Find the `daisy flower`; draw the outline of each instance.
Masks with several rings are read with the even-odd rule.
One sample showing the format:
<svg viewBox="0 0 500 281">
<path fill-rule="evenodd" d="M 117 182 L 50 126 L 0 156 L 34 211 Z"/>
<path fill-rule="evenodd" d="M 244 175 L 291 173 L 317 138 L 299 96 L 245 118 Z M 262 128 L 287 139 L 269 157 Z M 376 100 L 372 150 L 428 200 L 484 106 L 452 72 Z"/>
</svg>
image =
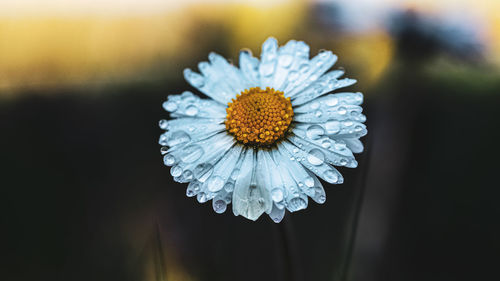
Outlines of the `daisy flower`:
<svg viewBox="0 0 500 281">
<path fill-rule="evenodd" d="M 323 51 L 309 60 L 309 46 L 303 42 L 292 40 L 279 48 L 276 39 L 270 38 L 263 43 L 260 59 L 253 57 L 249 51 L 241 50 L 238 68 L 216 53 L 209 53 L 209 62 L 200 62 L 198 66 L 200 74 L 185 68 L 184 76 L 188 83 L 208 97 L 201 98 L 188 91 L 178 95 L 170 95 L 162 107 L 170 113 L 171 120 L 160 120 L 160 127 L 165 130 L 159 141 L 165 165 L 171 166 L 170 172 L 176 182 L 188 183 L 186 194 L 202 203 L 212 200 L 213 209 L 218 213 L 223 213 L 231 203 L 233 213 L 254 221 L 266 212 L 274 222 L 281 222 L 286 210 L 293 212 L 307 208 L 310 199 L 320 204 L 325 203 L 326 195 L 320 179 L 332 184 L 342 184 L 344 179 L 334 166 L 357 167 L 353 153 L 363 152 L 363 146 L 359 139 L 367 133 L 361 107 L 363 94 L 350 92 L 330 93 L 335 90 L 352 85 L 357 80 L 342 77 L 344 70 L 329 70 L 338 58 L 329 51 Z"/>
</svg>

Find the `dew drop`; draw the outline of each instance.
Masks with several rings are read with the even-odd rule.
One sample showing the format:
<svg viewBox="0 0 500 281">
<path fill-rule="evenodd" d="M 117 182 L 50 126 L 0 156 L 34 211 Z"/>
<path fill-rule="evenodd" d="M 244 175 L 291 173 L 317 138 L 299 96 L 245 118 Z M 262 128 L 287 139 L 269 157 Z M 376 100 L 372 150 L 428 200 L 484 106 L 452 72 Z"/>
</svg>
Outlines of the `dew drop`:
<svg viewBox="0 0 500 281">
<path fill-rule="evenodd" d="M 190 163 L 194 162 L 200 158 L 204 153 L 204 151 L 202 147 L 198 145 L 189 145 L 183 149 L 183 153 L 180 157 L 182 162 L 186 163 Z"/>
<path fill-rule="evenodd" d="M 224 185 L 224 181 L 221 177 L 217 176 L 212 176 L 214 177 L 210 177 L 207 182 L 207 189 L 211 192 L 216 192 L 222 189 Z"/>
<path fill-rule="evenodd" d="M 336 173 L 332 170 L 327 170 L 326 172 L 325 170 L 324 176 L 328 182 L 335 183 L 338 181 L 338 177 Z"/>
<path fill-rule="evenodd" d="M 331 141 L 328 139 L 326 139 L 322 141 L 321 145 L 322 147 L 327 149 L 328 148 L 331 146 Z"/>
<path fill-rule="evenodd" d="M 220 214 L 225 212 L 227 208 L 227 205 L 225 201 L 221 199 L 217 199 L 219 200 L 213 200 L 213 208 L 216 213 Z"/>
<path fill-rule="evenodd" d="M 310 106 L 311 109 L 318 109 L 320 105 L 319 102 L 315 101 L 311 103 Z"/>
<path fill-rule="evenodd" d="M 163 119 L 159 121 L 159 127 L 164 130 L 166 130 L 168 127 L 168 121 L 164 119 Z"/>
<path fill-rule="evenodd" d="M 199 111 L 197 107 L 193 105 L 189 105 L 186 109 L 185 113 L 189 116 L 193 116 L 197 115 Z"/>
<path fill-rule="evenodd" d="M 187 170 L 182 173 L 182 179 L 187 182 L 191 181 L 193 177 L 193 173 L 189 170 Z"/>
<path fill-rule="evenodd" d="M 307 157 L 308 162 L 312 164 L 313 165 L 320 165 L 324 163 L 324 156 L 323 152 L 318 149 L 312 149 L 309 153 Z"/>
<path fill-rule="evenodd" d="M 167 101 L 163 103 L 163 106 L 165 110 L 169 112 L 173 112 L 177 110 L 178 107 L 176 103 L 172 101 Z"/>
<path fill-rule="evenodd" d="M 167 140 L 168 146 L 172 147 L 189 141 L 192 139 L 190 137 L 186 132 L 182 131 L 176 131 L 169 136 Z"/>
<path fill-rule="evenodd" d="M 205 82 L 204 83 L 204 78 L 200 75 L 190 70 L 187 70 L 185 73 L 186 80 L 192 84 L 195 88 L 200 88 L 204 86 Z"/>
<path fill-rule="evenodd" d="M 310 70 L 308 69 L 310 68 L 308 64 L 303 64 L 299 67 L 299 71 L 302 73 L 305 73 Z"/>
<path fill-rule="evenodd" d="M 171 168 L 170 172 L 173 177 L 177 177 L 181 175 L 182 173 L 182 168 L 179 166 L 175 166 Z"/>
<path fill-rule="evenodd" d="M 313 187 L 314 185 L 314 179 L 311 177 L 307 177 L 304 181 L 305 185 L 308 187 Z"/>
<path fill-rule="evenodd" d="M 194 170 L 194 175 L 197 180 L 201 182 L 205 182 L 211 175 L 213 171 L 213 166 L 210 164 L 206 163 L 202 163 L 202 164 L 197 165 Z"/>
<path fill-rule="evenodd" d="M 227 182 L 224 186 L 225 191 L 230 192 L 232 192 L 234 189 L 234 184 L 230 182 Z"/>
<path fill-rule="evenodd" d="M 169 148 L 165 146 L 162 146 L 160 150 L 160 153 L 163 155 L 167 153 Z"/>
<path fill-rule="evenodd" d="M 341 158 L 339 162 L 341 166 L 345 166 L 348 162 L 347 159 L 343 158 Z"/>
<path fill-rule="evenodd" d="M 284 194 L 282 189 L 280 188 L 274 188 L 271 192 L 271 196 L 273 201 L 278 202 L 282 201 L 284 197 Z"/>
<path fill-rule="evenodd" d="M 290 71 L 288 76 L 288 80 L 291 81 L 295 81 L 299 76 L 298 72 L 294 71 Z"/>
<path fill-rule="evenodd" d="M 339 122 L 334 120 L 330 120 L 325 123 L 325 128 L 327 133 L 330 134 L 335 134 L 339 132 L 340 130 L 340 124 Z"/>
<path fill-rule="evenodd" d="M 316 140 L 320 138 L 324 135 L 325 131 L 320 125 L 312 125 L 307 128 L 306 133 L 307 137 L 312 140 Z"/>
<path fill-rule="evenodd" d="M 172 155 L 165 155 L 163 159 L 164 160 L 164 164 L 168 166 L 172 166 L 175 162 L 175 157 Z"/>
<path fill-rule="evenodd" d="M 264 63 L 260 65 L 260 69 L 263 76 L 271 76 L 274 72 L 274 70 L 275 66 L 273 62 L 267 62 L 269 63 Z"/>
<path fill-rule="evenodd" d="M 325 101 L 326 105 L 330 106 L 334 106 L 338 104 L 339 103 L 339 99 L 336 97 L 332 95 L 325 97 Z"/>
<path fill-rule="evenodd" d="M 349 121 L 345 121 L 344 123 L 343 121 L 343 124 L 345 127 L 349 127 L 353 125 L 353 122 Z"/>
<path fill-rule="evenodd" d="M 201 192 L 197 194 L 197 199 L 199 203 L 204 203 L 208 201 L 209 200 L 207 195 L 205 194 L 207 193 Z"/>
<path fill-rule="evenodd" d="M 288 202 L 288 207 L 291 212 L 296 211 L 304 209 L 307 207 L 307 203 L 303 198 L 299 197 L 294 197 L 296 198 L 291 199 L 289 203 Z"/>
<path fill-rule="evenodd" d="M 338 113 L 342 115 L 346 114 L 347 113 L 347 109 L 344 107 L 342 106 L 338 108 Z"/>
<path fill-rule="evenodd" d="M 286 68 L 290 66 L 293 60 L 293 56 L 286 54 L 288 55 L 281 55 L 278 60 L 278 63 L 284 67 Z"/>
<path fill-rule="evenodd" d="M 230 179 L 236 180 L 238 177 L 240 170 L 238 169 L 234 169 L 230 176 L 232 178 Z"/>
<path fill-rule="evenodd" d="M 318 203 L 323 204 L 326 200 L 326 196 L 324 195 L 320 195 L 318 199 L 317 198 Z"/>
</svg>

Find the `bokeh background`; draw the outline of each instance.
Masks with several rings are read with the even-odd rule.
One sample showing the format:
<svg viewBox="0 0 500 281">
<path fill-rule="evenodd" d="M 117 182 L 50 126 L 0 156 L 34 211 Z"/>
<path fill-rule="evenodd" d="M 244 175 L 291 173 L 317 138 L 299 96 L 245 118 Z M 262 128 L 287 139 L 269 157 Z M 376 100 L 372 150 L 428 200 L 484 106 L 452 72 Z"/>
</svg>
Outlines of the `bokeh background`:
<svg viewBox="0 0 500 281">
<path fill-rule="evenodd" d="M 0 279 L 5 280 L 316 280 L 497 280 L 500 255 L 500 189 L 498 184 L 500 83 L 500 2 L 496 0 L 405 0 L 259 1 L 79 0 L 1 0 L 0 5 L 0 192 L 2 213 Z M 193 68 L 215 50 L 236 64 L 239 50 L 246 47 L 258 55 L 261 43 L 270 35 L 283 44 L 290 39 L 305 40 L 311 47 L 311 57 L 321 49 L 330 49 L 340 57 L 335 67 L 345 68 L 348 76 L 359 80 L 350 90 L 364 92 L 369 135 L 363 139 L 366 146 L 356 170 L 342 169 L 347 182 L 340 186 L 327 186 L 327 202 L 323 205 L 310 204 L 307 210 L 285 217 L 285 222 L 277 226 L 264 216 L 254 223 L 230 213 L 216 215 L 209 204 L 202 205 L 185 196 L 185 184 L 174 183 L 160 156 L 158 120 L 168 117 L 160 106 L 167 96 L 191 89 L 181 75 L 185 67 Z"/>
</svg>

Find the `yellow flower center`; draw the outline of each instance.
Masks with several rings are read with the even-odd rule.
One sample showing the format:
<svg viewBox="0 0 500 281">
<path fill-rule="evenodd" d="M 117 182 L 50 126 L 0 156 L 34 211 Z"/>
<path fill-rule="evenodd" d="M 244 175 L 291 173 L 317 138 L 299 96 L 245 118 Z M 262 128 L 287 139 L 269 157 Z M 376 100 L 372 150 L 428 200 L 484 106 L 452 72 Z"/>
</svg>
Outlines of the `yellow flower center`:
<svg viewBox="0 0 500 281">
<path fill-rule="evenodd" d="M 273 88 L 262 89 L 258 87 L 254 87 L 246 90 L 237 95 L 235 99 L 228 103 L 226 120 L 225 122 L 226 130 L 231 134 L 239 141 L 245 144 L 260 145 L 271 145 L 284 136 L 290 125 L 293 115 L 293 111 L 290 98 L 285 98 L 283 92 L 274 90 Z"/>
</svg>

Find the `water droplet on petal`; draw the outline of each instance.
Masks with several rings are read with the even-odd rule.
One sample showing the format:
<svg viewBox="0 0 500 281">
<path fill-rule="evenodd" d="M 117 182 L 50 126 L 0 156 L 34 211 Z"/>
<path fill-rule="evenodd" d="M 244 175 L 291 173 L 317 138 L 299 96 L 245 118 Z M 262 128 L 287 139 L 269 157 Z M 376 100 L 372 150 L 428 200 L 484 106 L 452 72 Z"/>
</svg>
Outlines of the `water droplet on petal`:
<svg viewBox="0 0 500 281">
<path fill-rule="evenodd" d="M 187 114 L 185 115 L 191 116 L 195 116 L 199 111 L 197 107 L 193 105 L 189 105 L 186 109 L 185 113 Z"/>
<path fill-rule="evenodd" d="M 303 64 L 299 67 L 299 71 L 302 73 L 307 73 L 305 72 L 309 71 L 309 65 L 307 64 Z"/>
<path fill-rule="evenodd" d="M 213 208 L 216 213 L 220 214 L 225 212 L 227 208 L 227 205 L 225 201 L 221 199 L 217 199 L 219 200 L 213 200 Z"/>
<path fill-rule="evenodd" d="M 338 113 L 342 115 L 346 114 L 347 113 L 347 109 L 344 107 L 342 106 L 338 108 Z"/>
<path fill-rule="evenodd" d="M 291 212 L 296 211 L 304 209 L 307 207 L 307 203 L 303 198 L 299 197 L 294 197 L 296 198 L 291 199 L 288 204 L 288 207 Z"/>
<path fill-rule="evenodd" d="M 313 187 L 314 185 L 314 179 L 311 177 L 307 177 L 304 181 L 305 185 L 308 187 Z"/>
<path fill-rule="evenodd" d="M 324 163 L 324 157 L 325 157 L 322 151 L 318 149 L 312 149 L 309 153 L 307 157 L 308 162 L 312 164 L 313 165 L 320 165 Z"/>
<path fill-rule="evenodd" d="M 317 201 L 319 202 L 317 203 L 323 204 L 326 200 L 326 196 L 324 195 L 320 195 Z"/>
<path fill-rule="evenodd" d="M 224 185 L 224 181 L 221 177 L 217 176 L 212 176 L 214 177 L 210 177 L 207 182 L 207 189 L 211 192 L 216 192 L 222 189 Z"/>
<path fill-rule="evenodd" d="M 172 166 L 175 162 L 175 157 L 171 155 L 165 155 L 163 159 L 164 160 L 164 164 L 168 166 Z"/>
<path fill-rule="evenodd" d="M 238 177 L 240 170 L 238 169 L 234 169 L 233 172 L 232 172 L 230 177 L 232 178 L 230 179 L 236 180 Z"/>
<path fill-rule="evenodd" d="M 282 201 L 284 197 L 284 194 L 282 189 L 280 188 L 274 188 L 271 192 L 271 196 L 273 201 L 278 202 Z"/>
<path fill-rule="evenodd" d="M 211 175 L 213 171 L 213 166 L 210 164 L 206 163 L 202 163 L 202 164 L 197 165 L 194 170 L 194 175 L 197 180 L 201 182 L 205 182 Z"/>
<path fill-rule="evenodd" d="M 330 120 L 325 123 L 325 128 L 328 134 L 335 134 L 339 132 L 340 130 L 340 124 L 339 122 L 334 120 Z"/>
<path fill-rule="evenodd" d="M 163 155 L 167 153 L 169 148 L 165 146 L 162 146 L 160 150 L 160 153 Z"/>
<path fill-rule="evenodd" d="M 330 95 L 325 98 L 325 103 L 329 106 L 334 106 L 338 104 L 338 98 L 332 95 Z"/>
<path fill-rule="evenodd" d="M 167 140 L 168 146 L 172 147 L 189 141 L 192 139 L 190 137 L 186 132 L 182 131 L 176 131 L 169 136 Z"/>
<path fill-rule="evenodd" d="M 332 170 L 328 170 L 326 171 L 325 171 L 324 175 L 328 182 L 335 183 L 338 181 L 338 177 L 336 173 Z"/>
<path fill-rule="evenodd" d="M 311 103 L 310 106 L 311 109 L 318 109 L 320 105 L 319 102 L 315 101 Z"/>
<path fill-rule="evenodd" d="M 163 106 L 165 110 L 169 112 L 173 112 L 177 110 L 178 107 L 176 103 L 172 101 L 167 101 L 163 103 Z"/>
<path fill-rule="evenodd" d="M 320 117 L 322 116 L 323 112 L 321 110 L 317 110 L 315 113 L 315 116 L 319 118 Z"/>
<path fill-rule="evenodd" d="M 324 148 L 329 148 L 331 145 L 331 141 L 328 139 L 326 139 L 322 141 L 321 146 Z"/>
<path fill-rule="evenodd" d="M 206 194 L 207 193 L 201 192 L 197 194 L 197 199 L 199 203 L 204 203 L 208 201 L 208 198 Z"/>
<path fill-rule="evenodd" d="M 204 153 L 204 152 L 203 148 L 199 145 L 189 145 L 183 149 L 183 153 L 180 157 L 181 161 L 185 163 L 190 163 L 194 162 L 200 158 Z"/>
<path fill-rule="evenodd" d="M 345 127 L 349 127 L 353 125 L 353 122 L 349 121 L 345 121 L 344 123 L 343 121 L 343 124 Z"/>
<path fill-rule="evenodd" d="M 284 67 L 286 68 L 290 66 L 293 61 L 293 56 L 289 55 L 281 55 L 278 60 L 278 63 Z"/>
<path fill-rule="evenodd" d="M 228 192 L 232 192 L 234 189 L 234 184 L 230 182 L 228 182 L 224 185 L 224 189 Z"/>
<path fill-rule="evenodd" d="M 168 121 L 164 119 L 163 119 L 159 121 L 159 127 L 164 130 L 166 130 L 168 127 Z"/>
<path fill-rule="evenodd" d="M 306 133 L 307 137 L 312 140 L 316 140 L 320 138 L 324 135 L 325 131 L 322 126 L 316 125 L 312 125 L 307 128 Z"/>
<path fill-rule="evenodd" d="M 187 170 L 182 173 L 182 179 L 187 182 L 191 181 L 193 177 L 193 173 L 189 170 Z"/>
<path fill-rule="evenodd" d="M 171 168 L 170 172 L 173 177 L 177 177 L 181 175 L 182 173 L 182 168 L 179 166 L 175 166 Z"/>
</svg>

